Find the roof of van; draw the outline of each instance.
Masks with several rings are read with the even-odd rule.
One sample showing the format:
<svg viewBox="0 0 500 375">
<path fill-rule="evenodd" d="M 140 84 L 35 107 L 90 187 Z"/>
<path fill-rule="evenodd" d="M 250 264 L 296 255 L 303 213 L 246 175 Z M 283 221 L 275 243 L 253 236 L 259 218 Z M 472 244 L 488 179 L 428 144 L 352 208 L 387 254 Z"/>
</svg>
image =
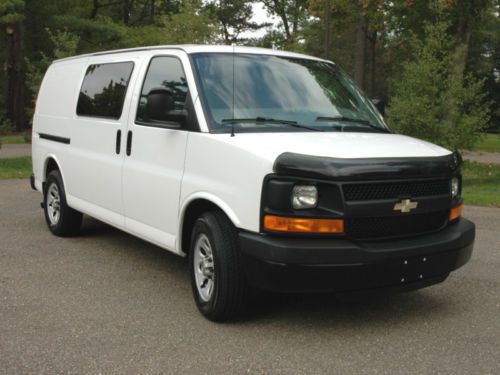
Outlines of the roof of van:
<svg viewBox="0 0 500 375">
<path fill-rule="evenodd" d="M 232 53 L 233 51 L 237 53 L 260 54 L 282 56 L 311 59 L 323 61 L 328 61 L 319 58 L 302 54 L 271 49 L 252 47 L 239 46 L 221 45 L 190 45 L 187 44 L 183 45 L 165 45 L 142 47 L 126 49 L 112 50 L 80 55 L 56 60 L 53 62 L 58 62 L 88 57 L 112 54 L 116 54 L 146 51 L 157 51 L 173 49 L 182 50 L 189 54 L 196 53 L 207 53 L 211 52 L 220 53 Z"/>
</svg>

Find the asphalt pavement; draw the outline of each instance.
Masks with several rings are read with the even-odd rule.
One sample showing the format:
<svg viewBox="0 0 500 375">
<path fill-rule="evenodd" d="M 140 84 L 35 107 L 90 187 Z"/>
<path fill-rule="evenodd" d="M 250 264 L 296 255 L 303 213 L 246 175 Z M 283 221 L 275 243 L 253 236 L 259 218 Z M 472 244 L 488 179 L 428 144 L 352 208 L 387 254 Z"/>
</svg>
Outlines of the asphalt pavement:
<svg viewBox="0 0 500 375">
<path fill-rule="evenodd" d="M 339 301 L 331 295 L 265 295 L 251 307 L 243 319 L 229 324 L 218 324 L 207 321 L 198 313 L 192 298 L 185 260 L 90 218 L 85 219 L 81 236 L 65 240 L 52 236 L 46 227 L 40 205 L 41 196 L 30 189 L 27 180 L 0 180 L 0 373 L 11 374 L 21 373 L 132 374 L 364 374 L 500 374 L 500 209 L 466 207 L 465 216 L 477 223 L 477 240 L 471 262 L 450 275 L 444 283 L 415 292 L 380 298 Z"/>
</svg>

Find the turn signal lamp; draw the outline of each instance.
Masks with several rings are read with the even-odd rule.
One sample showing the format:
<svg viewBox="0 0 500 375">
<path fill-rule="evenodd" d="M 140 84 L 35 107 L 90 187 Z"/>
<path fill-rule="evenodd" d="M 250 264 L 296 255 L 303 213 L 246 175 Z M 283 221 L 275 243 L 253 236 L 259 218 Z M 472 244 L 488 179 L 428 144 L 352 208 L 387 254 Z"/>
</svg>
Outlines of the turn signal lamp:
<svg viewBox="0 0 500 375">
<path fill-rule="evenodd" d="M 463 204 L 461 204 L 451 209 L 449 217 L 449 221 L 454 221 L 458 219 L 461 215 L 462 210 L 463 208 Z"/>
<path fill-rule="evenodd" d="M 322 219 L 300 218 L 294 218 L 266 215 L 264 218 L 264 229 L 271 231 L 302 233 L 344 233 L 344 220 L 340 219 Z"/>
</svg>

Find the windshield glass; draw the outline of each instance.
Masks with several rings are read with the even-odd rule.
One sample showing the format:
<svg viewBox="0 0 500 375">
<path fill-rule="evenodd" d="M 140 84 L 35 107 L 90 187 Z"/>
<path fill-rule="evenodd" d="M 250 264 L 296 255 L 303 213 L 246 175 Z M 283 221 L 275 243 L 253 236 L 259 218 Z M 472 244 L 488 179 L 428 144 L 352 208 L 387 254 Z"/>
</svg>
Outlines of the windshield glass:
<svg viewBox="0 0 500 375">
<path fill-rule="evenodd" d="M 244 54 L 210 53 L 193 54 L 194 66 L 197 74 L 203 103 L 211 131 L 230 132 L 232 126 L 236 132 L 281 131 L 311 131 L 316 129 L 324 131 L 388 131 L 383 119 L 370 101 L 356 86 L 353 81 L 334 64 L 321 61 L 266 55 Z"/>
</svg>

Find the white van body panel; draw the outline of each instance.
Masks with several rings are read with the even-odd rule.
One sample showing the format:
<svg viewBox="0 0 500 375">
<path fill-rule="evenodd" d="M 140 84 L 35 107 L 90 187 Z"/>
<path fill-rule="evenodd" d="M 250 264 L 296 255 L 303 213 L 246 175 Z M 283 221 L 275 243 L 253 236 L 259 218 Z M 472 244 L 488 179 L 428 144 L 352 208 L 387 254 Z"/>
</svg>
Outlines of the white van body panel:
<svg viewBox="0 0 500 375">
<path fill-rule="evenodd" d="M 222 209 L 236 227 L 253 232 L 259 232 L 262 185 L 266 175 L 272 173 L 275 159 L 284 152 L 340 158 L 432 157 L 450 154 L 448 150 L 430 143 L 397 134 L 322 132 L 301 132 L 216 134 L 209 131 L 189 59 L 189 53 L 202 52 L 231 52 L 258 53 L 314 59 L 300 54 L 252 48 L 224 46 L 163 46 L 75 57 L 54 62 L 46 73 L 40 92 L 33 127 L 33 169 L 36 188 L 41 192 L 48 158 L 54 158 L 62 173 L 69 206 L 178 254 L 183 255 L 181 239 L 182 222 L 187 208 L 196 199 L 208 200 Z M 176 56 L 182 63 L 201 132 L 196 132 L 143 126 L 135 123 L 138 103 L 143 81 L 151 59 L 156 56 Z M 88 65 L 127 61 L 135 63 L 127 90 L 121 118 L 117 120 L 76 116 L 76 106 L 80 90 Z M 70 139 L 69 145 L 39 138 L 42 133 L 53 134 Z M 131 156 L 124 155 L 128 131 L 134 132 Z M 116 131 L 121 131 L 121 154 L 115 154 Z"/>
</svg>

